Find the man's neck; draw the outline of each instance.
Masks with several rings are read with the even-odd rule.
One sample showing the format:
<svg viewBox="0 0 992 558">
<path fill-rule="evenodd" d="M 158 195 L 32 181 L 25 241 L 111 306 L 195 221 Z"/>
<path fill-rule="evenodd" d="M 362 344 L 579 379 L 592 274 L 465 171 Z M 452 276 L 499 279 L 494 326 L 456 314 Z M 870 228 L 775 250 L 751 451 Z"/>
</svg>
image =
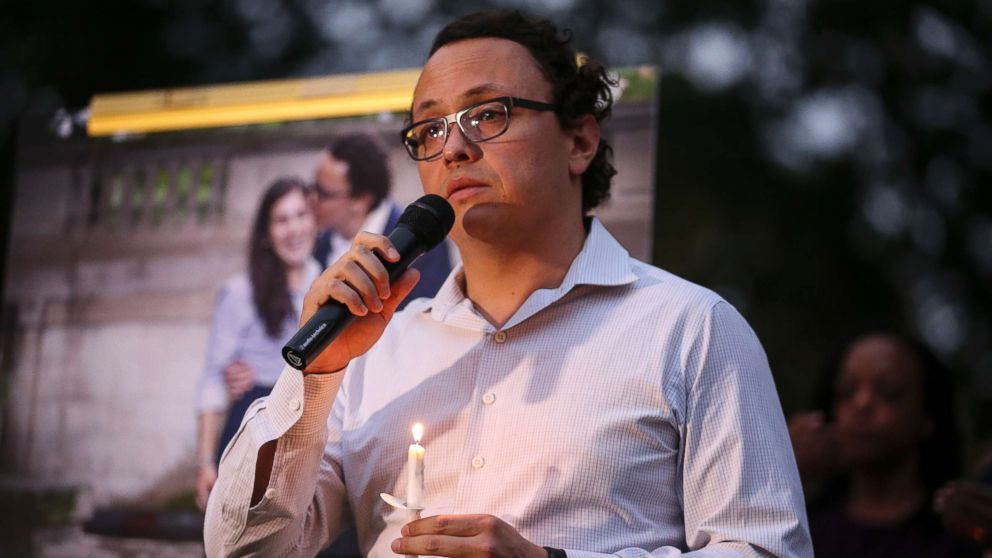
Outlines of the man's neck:
<svg viewBox="0 0 992 558">
<path fill-rule="evenodd" d="M 495 245 L 470 239 L 461 246 L 465 279 L 465 292 L 476 308 L 492 325 L 500 329 L 534 292 L 541 289 L 552 289 L 560 286 L 572 263 L 581 250 L 585 241 L 586 231 L 580 218 L 561 227 L 549 227 L 549 234 L 534 235 L 519 245 Z"/>
</svg>

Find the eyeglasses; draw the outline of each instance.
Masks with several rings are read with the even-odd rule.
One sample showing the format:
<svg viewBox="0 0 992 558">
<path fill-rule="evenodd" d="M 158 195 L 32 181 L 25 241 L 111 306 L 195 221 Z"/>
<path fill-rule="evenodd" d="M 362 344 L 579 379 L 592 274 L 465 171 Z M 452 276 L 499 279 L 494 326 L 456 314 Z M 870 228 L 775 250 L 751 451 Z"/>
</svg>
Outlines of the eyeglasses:
<svg viewBox="0 0 992 558">
<path fill-rule="evenodd" d="M 510 121 L 510 114 L 513 108 L 517 107 L 540 111 L 555 111 L 556 107 L 552 104 L 515 97 L 505 96 L 482 101 L 449 115 L 418 121 L 401 130 L 401 138 L 411 158 L 418 161 L 432 159 L 441 155 L 448 139 L 451 124 L 456 123 L 466 139 L 474 143 L 482 142 L 496 138 L 507 131 Z"/>
</svg>

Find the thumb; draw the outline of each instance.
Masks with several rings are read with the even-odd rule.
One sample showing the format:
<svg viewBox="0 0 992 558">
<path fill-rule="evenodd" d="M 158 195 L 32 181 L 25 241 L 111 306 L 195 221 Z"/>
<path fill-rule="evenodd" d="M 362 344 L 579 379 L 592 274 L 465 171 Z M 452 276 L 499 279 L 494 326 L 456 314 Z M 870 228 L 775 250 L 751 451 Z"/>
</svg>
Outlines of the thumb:
<svg viewBox="0 0 992 558">
<path fill-rule="evenodd" d="M 406 270 L 390 287 L 390 298 L 383 300 L 383 309 L 381 313 L 388 321 L 392 317 L 397 307 L 409 294 L 419 281 L 420 277 L 420 271 L 411 267 Z"/>
</svg>

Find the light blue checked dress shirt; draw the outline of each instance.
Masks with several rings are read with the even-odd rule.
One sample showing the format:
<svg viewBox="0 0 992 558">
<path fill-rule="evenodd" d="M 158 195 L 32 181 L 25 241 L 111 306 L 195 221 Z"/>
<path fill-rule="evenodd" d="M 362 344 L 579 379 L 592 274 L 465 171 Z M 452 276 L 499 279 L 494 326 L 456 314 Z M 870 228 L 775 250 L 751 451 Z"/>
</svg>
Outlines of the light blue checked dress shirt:
<svg viewBox="0 0 992 558">
<path fill-rule="evenodd" d="M 412 423 L 425 424 L 425 514 L 489 513 L 500 517 L 535 544 L 562 548 L 573 558 L 600 556 L 812 556 L 801 488 L 784 419 L 765 354 L 745 320 L 717 294 L 632 258 L 597 220 L 559 288 L 535 291 L 501 330 L 489 324 L 462 293 L 460 268 L 455 270 L 434 300 L 418 300 L 396 315 L 373 350 L 352 362 L 345 374 L 305 377 L 286 367 L 271 396 L 255 403 L 226 453 L 208 506 L 205 536 L 208 555 L 311 556 L 349 524 L 356 524 L 361 552 L 374 557 L 393 556 L 390 546 L 406 519 L 379 499 L 380 491 L 405 497 L 406 461 Z M 249 510 L 255 458 L 261 444 L 279 438 L 270 483 L 261 502 Z"/>
</svg>

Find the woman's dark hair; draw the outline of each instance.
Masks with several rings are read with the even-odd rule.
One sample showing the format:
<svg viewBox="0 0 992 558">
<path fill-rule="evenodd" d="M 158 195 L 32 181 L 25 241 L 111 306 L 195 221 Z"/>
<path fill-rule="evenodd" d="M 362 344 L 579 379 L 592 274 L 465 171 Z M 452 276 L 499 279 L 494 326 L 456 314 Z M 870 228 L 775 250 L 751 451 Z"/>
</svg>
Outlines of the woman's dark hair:
<svg viewBox="0 0 992 558">
<path fill-rule="evenodd" d="M 375 209 L 389 193 L 391 185 L 391 176 L 388 164 L 388 157 L 379 144 L 374 138 L 366 134 L 356 133 L 338 137 L 327 150 L 335 159 L 347 163 L 348 167 L 347 175 L 351 188 L 350 196 L 355 197 L 365 194 L 372 194 L 373 202 L 369 209 Z"/>
<path fill-rule="evenodd" d="M 892 340 L 905 349 L 916 362 L 920 373 L 924 412 L 933 420 L 933 432 L 920 443 L 920 472 L 929 495 L 961 473 L 961 438 L 957 420 L 953 379 L 949 370 L 924 343 L 914 337 L 899 333 L 889 328 L 865 327 L 845 337 L 829 355 L 817 389 L 816 407 L 824 412 L 828 420 L 833 420 L 836 383 L 847 355 L 854 345 L 870 337 L 881 337 Z"/>
<path fill-rule="evenodd" d="M 430 56 L 447 44 L 475 38 L 502 38 L 518 43 L 528 50 L 552 88 L 553 100 L 560 125 L 565 130 L 575 129 L 583 115 L 592 114 L 599 123 L 609 117 L 613 101 L 610 86 L 617 85 L 600 62 L 588 59 L 579 67 L 574 50 L 569 45 L 572 33 L 566 29 L 562 34 L 550 21 L 531 19 L 514 10 L 490 10 L 472 13 L 450 23 L 438 33 L 430 50 Z M 590 165 L 582 176 L 582 205 L 584 214 L 609 198 L 612 177 L 617 173 L 612 164 L 612 149 L 606 140 L 600 139 L 598 150 Z"/>
<path fill-rule="evenodd" d="M 294 315 L 287 279 L 287 267 L 274 250 L 269 234 L 272 210 L 275 204 L 287 194 L 296 191 L 305 196 L 306 188 L 304 182 L 295 178 L 280 178 L 271 184 L 264 193 L 258 207 L 249 242 L 249 277 L 252 289 L 253 302 L 269 336 L 274 338 L 280 335 L 286 318 Z"/>
</svg>

